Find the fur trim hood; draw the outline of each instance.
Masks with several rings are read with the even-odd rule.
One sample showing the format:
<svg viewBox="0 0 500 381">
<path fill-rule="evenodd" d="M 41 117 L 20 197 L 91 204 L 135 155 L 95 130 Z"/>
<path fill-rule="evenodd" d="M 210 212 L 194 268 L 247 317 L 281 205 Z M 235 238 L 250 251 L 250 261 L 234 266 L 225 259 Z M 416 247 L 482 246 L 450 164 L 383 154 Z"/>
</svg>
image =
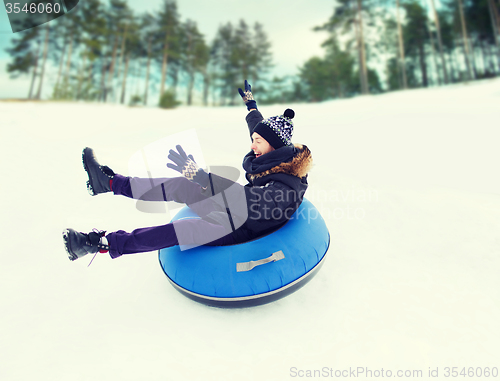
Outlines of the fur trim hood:
<svg viewBox="0 0 500 381">
<path fill-rule="evenodd" d="M 292 175 L 299 178 L 305 177 L 310 170 L 313 163 L 311 151 L 309 149 L 306 145 L 298 144 L 294 144 L 294 146 L 288 147 L 284 147 L 266 155 L 278 153 L 276 159 L 280 159 L 280 156 L 287 153 L 292 155 L 285 160 L 274 161 L 274 165 L 265 170 L 265 166 L 269 167 L 270 163 L 262 163 L 262 165 L 252 165 L 252 171 L 248 171 L 246 167 L 247 162 L 247 158 L 250 159 L 248 154 L 246 158 L 245 157 L 244 166 L 245 170 L 247 170 L 249 180 L 253 181 L 255 179 L 264 177 L 273 174 L 280 173 Z M 285 152 L 284 149 L 290 149 L 294 152 Z M 255 164 L 255 160 L 249 160 L 251 164 Z M 259 169 L 263 169 L 260 172 Z"/>
</svg>

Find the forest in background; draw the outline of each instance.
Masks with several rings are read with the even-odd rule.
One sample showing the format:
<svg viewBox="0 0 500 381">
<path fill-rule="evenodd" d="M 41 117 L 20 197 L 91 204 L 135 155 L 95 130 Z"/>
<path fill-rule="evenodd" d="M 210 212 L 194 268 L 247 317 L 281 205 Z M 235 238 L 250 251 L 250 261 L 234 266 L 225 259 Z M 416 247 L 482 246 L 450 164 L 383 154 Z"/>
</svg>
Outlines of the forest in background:
<svg viewBox="0 0 500 381">
<path fill-rule="evenodd" d="M 500 76 L 500 0 L 411 0 L 336 0 L 331 17 L 314 30 L 328 32 L 323 57 L 312 57 L 303 64 L 294 76 L 272 76 L 273 61 L 272 46 L 262 24 L 249 25 L 244 21 L 221 24 L 213 41 L 208 42 L 195 21 L 181 18 L 175 0 L 163 0 L 155 13 L 136 14 L 128 5 L 126 0 L 85 0 L 65 16 L 43 25 L 16 34 L 8 51 L 10 59 L 6 69 L 12 78 L 29 75 L 30 85 L 26 91 L 28 99 L 41 99 L 44 86 L 52 86 L 50 100 L 78 100 L 138 105 L 152 103 L 168 108 L 181 103 L 188 105 L 198 103 L 214 106 L 232 105 L 241 100 L 236 90 L 246 78 L 259 93 L 259 104 L 295 102 L 314 102 L 403 89 L 443 85 Z M 47 80 L 48 70 L 54 80 Z"/>
</svg>

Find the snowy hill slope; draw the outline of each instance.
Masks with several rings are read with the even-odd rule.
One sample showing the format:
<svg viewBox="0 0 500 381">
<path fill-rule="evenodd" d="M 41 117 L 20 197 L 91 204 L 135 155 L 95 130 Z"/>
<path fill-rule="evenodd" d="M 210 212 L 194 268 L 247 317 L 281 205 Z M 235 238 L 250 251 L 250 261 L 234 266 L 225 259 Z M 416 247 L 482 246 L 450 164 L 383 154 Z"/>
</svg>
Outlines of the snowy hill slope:
<svg viewBox="0 0 500 381">
<path fill-rule="evenodd" d="M 477 83 L 315 104 L 259 107 L 265 116 L 282 113 L 287 106 L 296 110 L 294 141 L 310 146 L 315 162 L 306 196 L 319 208 L 330 229 L 331 243 L 326 262 L 316 277 L 299 292 L 272 304 L 244 310 L 222 310 L 199 305 L 183 297 L 171 287 L 159 266 L 156 253 L 128 256 L 114 260 L 99 255 L 89 269 L 87 257 L 71 264 L 62 246 L 62 228 L 119 230 L 167 223 L 169 215 L 140 213 L 132 200 L 108 195 L 90 197 L 85 188 L 86 176 L 81 164 L 81 149 L 86 146 L 94 148 L 100 162 L 126 175 L 130 157 L 144 146 L 178 132 L 196 128 L 206 163 L 239 167 L 249 147 L 244 108 L 181 108 L 171 111 L 94 104 L 50 103 L 0 103 L 2 162 L 0 301 L 0 380 L 18 380 L 285 380 L 310 376 L 334 378 L 336 371 L 357 370 L 360 379 L 377 379 L 375 372 L 422 371 L 422 379 L 438 367 L 438 379 L 447 379 L 444 367 L 499 367 L 500 341 L 500 180 L 498 175 L 500 130 L 500 79 Z"/>
</svg>

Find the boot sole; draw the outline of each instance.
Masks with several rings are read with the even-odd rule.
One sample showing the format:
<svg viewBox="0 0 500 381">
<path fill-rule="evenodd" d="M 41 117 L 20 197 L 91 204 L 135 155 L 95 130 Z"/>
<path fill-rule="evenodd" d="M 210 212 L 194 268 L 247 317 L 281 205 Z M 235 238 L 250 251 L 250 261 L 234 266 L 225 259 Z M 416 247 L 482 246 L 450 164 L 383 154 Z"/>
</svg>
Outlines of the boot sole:
<svg viewBox="0 0 500 381">
<path fill-rule="evenodd" d="M 102 193 L 107 193 L 105 192 L 100 192 L 95 190 L 96 188 L 93 183 L 92 180 L 92 176 L 99 176 L 95 173 L 92 173 L 92 172 L 87 164 L 87 160 L 94 160 L 100 169 L 100 167 L 101 167 L 96 158 L 92 149 L 88 147 L 84 148 L 84 149 L 82 153 L 82 162 L 84 169 L 86 172 L 88 176 L 89 180 L 86 182 L 88 191 L 91 196 L 95 196 Z"/>
<path fill-rule="evenodd" d="M 66 252 L 67 252 L 68 257 L 70 260 L 71 261 L 78 259 L 78 256 L 72 252 L 71 247 L 69 236 L 70 232 L 69 229 L 65 229 L 63 232 L 63 238 Z"/>
<path fill-rule="evenodd" d="M 86 152 L 91 152 L 88 154 L 93 156 L 93 150 L 87 147 L 83 149 L 82 156 L 82 162 L 84 169 L 85 170 L 87 174 L 89 179 L 86 183 L 88 192 L 93 196 L 97 195 L 96 194 L 93 189 L 91 182 L 91 176 L 90 171 L 86 163 Z"/>
</svg>

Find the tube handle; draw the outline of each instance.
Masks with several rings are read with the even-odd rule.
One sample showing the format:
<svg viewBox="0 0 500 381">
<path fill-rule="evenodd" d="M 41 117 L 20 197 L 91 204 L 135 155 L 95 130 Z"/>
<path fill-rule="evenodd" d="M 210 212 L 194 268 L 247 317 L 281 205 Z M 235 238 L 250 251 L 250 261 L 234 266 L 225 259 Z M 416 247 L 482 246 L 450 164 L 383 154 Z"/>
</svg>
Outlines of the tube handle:
<svg viewBox="0 0 500 381">
<path fill-rule="evenodd" d="M 285 258 L 284 254 L 281 249 L 280 251 L 273 253 L 270 257 L 254 261 L 245 262 L 239 263 L 237 263 L 237 272 L 244 272 L 249 271 L 258 266 L 284 259 Z"/>
</svg>

